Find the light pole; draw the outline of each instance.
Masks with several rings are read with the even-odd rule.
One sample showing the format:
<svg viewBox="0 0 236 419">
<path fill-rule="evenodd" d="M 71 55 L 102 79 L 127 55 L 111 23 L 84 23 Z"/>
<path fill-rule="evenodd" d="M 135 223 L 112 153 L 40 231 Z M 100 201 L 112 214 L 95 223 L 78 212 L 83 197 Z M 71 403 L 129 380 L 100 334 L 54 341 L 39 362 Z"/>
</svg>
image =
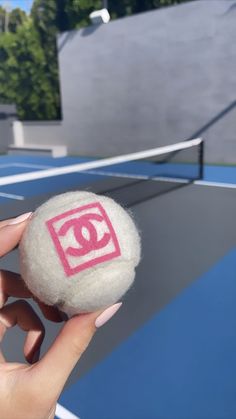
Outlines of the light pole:
<svg viewBox="0 0 236 419">
<path fill-rule="evenodd" d="M 103 7 L 104 9 L 108 9 L 108 0 L 103 0 Z"/>
</svg>

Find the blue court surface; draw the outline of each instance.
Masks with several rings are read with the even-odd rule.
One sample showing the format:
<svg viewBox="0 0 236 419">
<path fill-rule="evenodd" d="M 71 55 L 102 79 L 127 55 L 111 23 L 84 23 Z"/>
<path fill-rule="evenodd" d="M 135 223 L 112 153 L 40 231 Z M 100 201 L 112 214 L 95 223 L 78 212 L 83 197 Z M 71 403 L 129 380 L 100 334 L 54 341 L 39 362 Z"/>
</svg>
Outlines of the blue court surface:
<svg viewBox="0 0 236 419">
<path fill-rule="evenodd" d="M 189 269 L 190 278 L 171 294 L 170 288 L 176 286 L 171 284 L 165 293 L 171 295 L 141 322 L 104 356 L 63 391 L 56 414 L 58 418 L 103 419 L 236 419 L 236 411 L 236 252 L 235 225 L 224 229 L 224 223 L 230 222 L 230 215 L 216 215 L 217 201 L 226 209 L 236 186 L 236 167 L 213 166 L 205 165 L 202 183 L 191 186 L 196 193 L 191 192 L 191 199 L 180 203 L 186 213 L 185 220 L 189 215 L 188 205 L 195 200 L 199 204 L 207 197 L 212 200 L 212 215 L 202 208 L 201 220 L 214 218 L 210 234 L 218 228 L 230 237 L 229 243 L 222 235 L 222 242 L 226 243 L 222 250 L 214 252 L 209 246 L 209 263 L 201 262 L 204 258 L 204 249 L 201 257 L 201 248 L 206 240 L 201 239 L 203 244 L 198 246 L 199 252 L 192 259 Z M 77 189 L 84 184 L 88 187 L 105 179 L 113 174 L 117 168 L 113 166 L 100 173 L 76 173 L 0 186 L 0 200 L 2 205 L 40 195 L 64 192 L 68 187 Z M 32 172 L 90 161 L 90 159 L 73 157 L 53 159 L 48 157 L 19 156 L 0 156 L 0 177 Z M 165 239 L 172 243 L 171 234 L 167 225 L 166 236 L 160 238 L 165 253 Z M 177 200 L 165 202 L 167 212 L 171 211 L 171 205 L 178 212 Z M 123 173 L 133 173 L 134 169 L 131 162 L 123 165 Z M 176 282 L 181 276 L 181 267 L 177 259 L 176 263 Z M 186 242 L 186 253 L 183 258 L 188 258 L 187 251 L 191 254 L 191 243 Z M 137 170 L 142 174 L 146 167 L 138 165 Z M 149 172 L 150 176 L 163 174 L 154 172 L 152 167 Z M 206 230 L 204 225 L 196 226 L 197 230 Z M 187 234 L 176 230 L 176 234 L 181 234 L 188 239 Z M 223 198 L 218 197 L 218 191 L 224 192 Z M 157 205 L 159 212 L 162 203 L 161 199 Z M 204 267 L 198 270 L 199 262 Z M 211 241 L 216 241 L 217 234 Z M 177 191 L 170 194 L 181 194 Z M 176 216 L 177 229 L 179 224 Z M 145 301 L 147 307 L 150 301 Z"/>
<path fill-rule="evenodd" d="M 158 314 L 154 316 L 142 327 L 116 349 L 103 361 L 75 384 L 65 391 L 61 398 L 61 403 L 80 415 L 81 418 L 144 419 L 144 418 L 177 419 L 235 418 L 236 410 L 236 357 L 235 319 L 236 311 L 235 305 L 236 285 L 235 275 L 236 269 L 236 247 L 207 272 L 182 293 L 170 304 Z"/>
</svg>

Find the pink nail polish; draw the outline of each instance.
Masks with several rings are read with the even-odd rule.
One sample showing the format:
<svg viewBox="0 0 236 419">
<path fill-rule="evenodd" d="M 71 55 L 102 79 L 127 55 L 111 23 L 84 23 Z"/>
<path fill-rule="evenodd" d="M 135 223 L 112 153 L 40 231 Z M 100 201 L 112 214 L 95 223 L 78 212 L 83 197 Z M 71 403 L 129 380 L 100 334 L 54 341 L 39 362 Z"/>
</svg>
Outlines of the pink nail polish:
<svg viewBox="0 0 236 419">
<path fill-rule="evenodd" d="M 8 225 L 12 225 L 20 223 L 26 220 L 31 216 L 32 212 L 27 212 L 29 213 L 25 213 L 15 218 L 8 223 Z"/>
<path fill-rule="evenodd" d="M 107 308 L 104 312 L 99 315 L 95 322 L 95 326 L 98 328 L 104 325 L 107 321 L 111 319 L 117 311 L 118 311 L 122 304 L 122 302 L 119 302 Z"/>
</svg>

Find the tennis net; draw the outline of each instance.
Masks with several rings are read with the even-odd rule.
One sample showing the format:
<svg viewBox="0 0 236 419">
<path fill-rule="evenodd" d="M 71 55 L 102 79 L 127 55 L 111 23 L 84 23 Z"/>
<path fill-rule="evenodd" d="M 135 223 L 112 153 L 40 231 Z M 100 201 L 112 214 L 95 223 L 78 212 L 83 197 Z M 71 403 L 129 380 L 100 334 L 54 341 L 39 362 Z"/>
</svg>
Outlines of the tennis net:
<svg viewBox="0 0 236 419">
<path fill-rule="evenodd" d="M 178 143 L 168 146 L 160 147 L 143 151 L 112 157 L 59 167 L 52 168 L 14 175 L 7 176 L 0 178 L 0 186 L 12 184 L 39 179 L 47 178 L 74 173 L 83 173 L 118 177 L 130 179 L 151 180 L 176 180 L 184 182 L 190 182 L 203 177 L 203 140 L 199 138 Z"/>
<path fill-rule="evenodd" d="M 188 141 L 135 153 L 125 155 L 107 159 L 103 159 L 97 162 L 91 163 L 91 168 L 86 169 L 86 173 L 108 176 L 148 180 L 172 180 L 190 182 L 198 179 L 202 179 L 203 175 L 203 139 L 195 139 Z"/>
</svg>

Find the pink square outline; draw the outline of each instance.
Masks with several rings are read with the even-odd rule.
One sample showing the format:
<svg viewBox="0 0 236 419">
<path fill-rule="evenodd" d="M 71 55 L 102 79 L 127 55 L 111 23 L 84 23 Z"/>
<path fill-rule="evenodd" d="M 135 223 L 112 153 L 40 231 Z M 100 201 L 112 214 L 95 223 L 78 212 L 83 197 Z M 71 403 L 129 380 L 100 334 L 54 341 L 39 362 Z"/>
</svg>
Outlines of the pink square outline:
<svg viewBox="0 0 236 419">
<path fill-rule="evenodd" d="M 72 210 L 67 211 L 61 214 L 56 216 L 45 223 L 46 224 L 63 267 L 66 274 L 66 276 L 70 276 L 81 271 L 103 262 L 108 261 L 112 259 L 121 255 L 120 247 L 118 241 L 116 234 L 109 218 L 105 210 L 99 202 L 95 202 Z M 67 259 L 65 253 L 55 230 L 53 223 L 66 217 L 80 212 L 91 208 L 98 208 L 102 216 L 108 227 L 111 238 L 115 247 L 115 250 L 105 255 L 99 256 L 89 261 L 83 263 L 73 268 L 71 268 Z"/>
</svg>

